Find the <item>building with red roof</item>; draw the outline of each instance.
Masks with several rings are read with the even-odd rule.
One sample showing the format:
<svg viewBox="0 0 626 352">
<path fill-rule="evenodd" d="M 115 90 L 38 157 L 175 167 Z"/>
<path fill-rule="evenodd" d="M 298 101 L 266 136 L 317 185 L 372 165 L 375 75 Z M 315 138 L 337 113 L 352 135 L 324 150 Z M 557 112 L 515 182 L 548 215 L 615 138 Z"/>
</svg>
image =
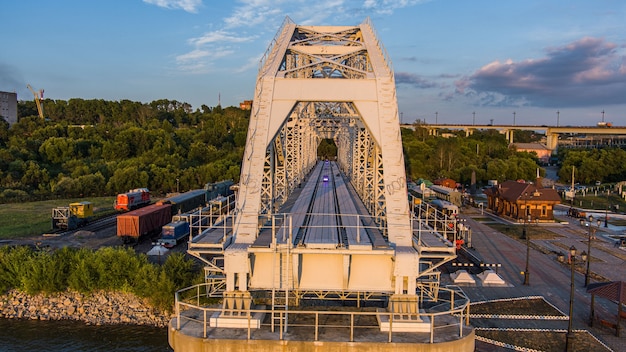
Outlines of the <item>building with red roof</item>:
<svg viewBox="0 0 626 352">
<path fill-rule="evenodd" d="M 483 192 L 487 195 L 488 202 L 486 207 L 498 216 L 509 217 L 517 221 L 546 222 L 554 221 L 553 211 L 554 206 L 561 203 L 561 198 L 556 190 L 549 188 L 543 188 L 537 184 L 514 181 L 505 181 L 505 182 L 487 189 Z"/>
</svg>

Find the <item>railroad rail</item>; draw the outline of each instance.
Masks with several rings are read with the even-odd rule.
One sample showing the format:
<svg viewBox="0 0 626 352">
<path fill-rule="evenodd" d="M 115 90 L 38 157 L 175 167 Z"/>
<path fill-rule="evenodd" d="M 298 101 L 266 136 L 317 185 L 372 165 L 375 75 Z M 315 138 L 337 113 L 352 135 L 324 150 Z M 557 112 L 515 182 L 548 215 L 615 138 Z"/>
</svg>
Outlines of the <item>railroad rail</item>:
<svg viewBox="0 0 626 352">
<path fill-rule="evenodd" d="M 57 229 L 43 234 L 44 237 L 62 237 L 67 235 L 72 234 L 78 231 L 89 231 L 93 232 L 115 226 L 117 217 L 118 214 L 111 214 L 98 219 L 91 222 L 79 228 L 75 229 L 68 230 L 62 229 Z"/>
</svg>

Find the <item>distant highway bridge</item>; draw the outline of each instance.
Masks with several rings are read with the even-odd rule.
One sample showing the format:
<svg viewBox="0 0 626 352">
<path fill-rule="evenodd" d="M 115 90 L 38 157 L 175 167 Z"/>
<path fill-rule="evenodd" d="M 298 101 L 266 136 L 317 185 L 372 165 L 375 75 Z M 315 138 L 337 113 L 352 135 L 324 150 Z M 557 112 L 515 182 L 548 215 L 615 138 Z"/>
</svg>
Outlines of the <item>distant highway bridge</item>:
<svg viewBox="0 0 626 352">
<path fill-rule="evenodd" d="M 557 149 L 560 135 L 584 134 L 585 135 L 607 135 L 622 136 L 626 135 L 626 127 L 622 126 L 614 126 L 610 127 L 598 126 L 558 126 L 536 125 L 509 125 L 477 124 L 424 124 L 419 127 L 427 129 L 430 135 L 438 135 L 440 130 L 444 129 L 449 130 L 464 130 L 467 137 L 477 130 L 496 130 L 505 135 L 509 143 L 514 143 L 513 131 L 517 130 L 534 131 L 543 131 L 547 138 L 546 147 L 554 153 Z M 416 125 L 410 124 L 402 124 L 401 127 L 405 128 L 414 129 Z"/>
</svg>

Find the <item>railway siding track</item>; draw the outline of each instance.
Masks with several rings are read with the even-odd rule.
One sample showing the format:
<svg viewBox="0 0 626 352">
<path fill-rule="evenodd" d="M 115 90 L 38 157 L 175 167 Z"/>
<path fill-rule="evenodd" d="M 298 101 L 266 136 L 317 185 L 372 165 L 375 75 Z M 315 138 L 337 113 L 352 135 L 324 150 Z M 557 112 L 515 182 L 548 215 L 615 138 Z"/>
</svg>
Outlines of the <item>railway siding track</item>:
<svg viewBox="0 0 626 352">
<path fill-rule="evenodd" d="M 94 232 L 102 230 L 116 225 L 117 214 L 112 214 L 98 219 L 88 223 L 84 226 L 80 227 L 76 229 L 66 230 L 60 229 L 43 234 L 44 237 L 63 237 L 74 233 L 78 231 L 89 231 Z"/>
</svg>

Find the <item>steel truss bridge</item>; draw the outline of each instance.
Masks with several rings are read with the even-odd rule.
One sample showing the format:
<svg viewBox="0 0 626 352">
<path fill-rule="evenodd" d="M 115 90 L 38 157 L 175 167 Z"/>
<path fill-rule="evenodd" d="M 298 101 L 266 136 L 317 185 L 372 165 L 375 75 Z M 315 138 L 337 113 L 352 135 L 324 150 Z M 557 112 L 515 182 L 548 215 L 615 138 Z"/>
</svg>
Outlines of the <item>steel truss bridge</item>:
<svg viewBox="0 0 626 352">
<path fill-rule="evenodd" d="M 318 300 L 337 299 L 363 300 L 381 298 L 386 302 L 386 316 L 379 319 L 381 331 L 392 331 L 389 319 L 393 320 L 393 331 L 432 331 L 433 326 L 418 315 L 425 309 L 424 296 L 436 299 L 440 288 L 438 267 L 456 257 L 455 247 L 450 240 L 417 217 L 409 205 L 394 78 L 390 61 L 368 18 L 358 26 L 300 26 L 286 18 L 260 63 L 235 209 L 232 213 L 224 214 L 209 228 L 192 229 L 188 252 L 206 263 L 207 282 L 201 292 L 223 296 L 222 308 L 204 323 L 210 327 L 259 328 L 265 320 L 251 313 L 257 297 L 265 297 L 273 332 L 275 325 L 286 331 L 289 321 L 285 312 L 298 306 L 301 300 L 313 297 Z M 333 139 L 338 148 L 337 160 L 318 160 L 317 148 L 322 139 Z M 469 304 L 467 299 L 458 298 L 456 308 Z M 183 304 L 184 298 L 177 296 L 177 312 Z M 184 317 L 178 312 L 178 325 Z"/>
</svg>

